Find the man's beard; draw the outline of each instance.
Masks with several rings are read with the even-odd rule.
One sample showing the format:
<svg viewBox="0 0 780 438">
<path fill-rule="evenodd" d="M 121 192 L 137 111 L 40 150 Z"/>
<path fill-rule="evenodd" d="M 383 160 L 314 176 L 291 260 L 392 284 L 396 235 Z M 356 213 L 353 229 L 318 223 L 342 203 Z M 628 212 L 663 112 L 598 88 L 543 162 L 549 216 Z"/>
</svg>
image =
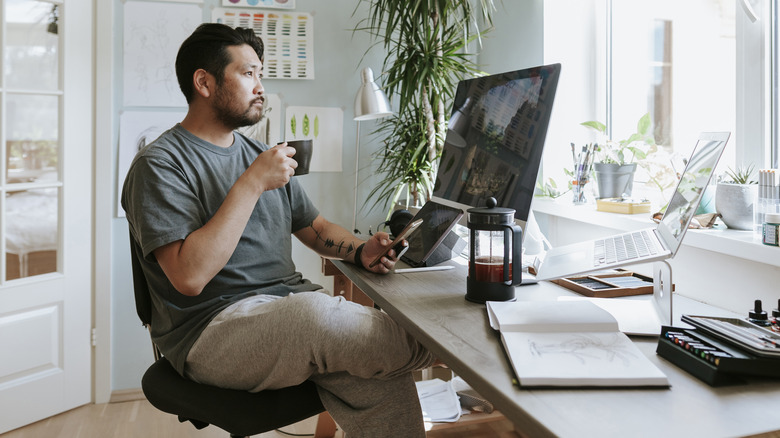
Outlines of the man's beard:
<svg viewBox="0 0 780 438">
<path fill-rule="evenodd" d="M 261 96 L 252 101 L 249 107 L 242 112 L 241 110 L 236 108 L 228 95 L 218 88 L 215 101 L 216 109 L 216 115 L 219 120 L 228 127 L 232 129 L 236 129 L 241 127 L 253 125 L 260 121 L 263 115 L 263 106 L 255 106 L 254 104 L 259 101 L 263 103 L 265 99 Z"/>
</svg>

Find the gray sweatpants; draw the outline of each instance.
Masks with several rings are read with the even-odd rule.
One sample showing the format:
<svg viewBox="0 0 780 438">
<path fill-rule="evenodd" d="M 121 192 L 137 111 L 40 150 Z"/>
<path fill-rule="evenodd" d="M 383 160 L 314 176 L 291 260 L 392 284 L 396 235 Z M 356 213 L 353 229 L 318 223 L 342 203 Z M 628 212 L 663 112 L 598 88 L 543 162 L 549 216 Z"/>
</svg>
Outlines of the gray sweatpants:
<svg viewBox="0 0 780 438">
<path fill-rule="evenodd" d="M 324 406 L 350 438 L 371 437 L 425 437 L 421 410 L 411 371 L 429 366 L 433 361 L 431 354 L 383 312 L 319 292 L 305 292 L 282 297 L 255 296 L 233 304 L 221 312 L 206 328 L 188 354 L 184 372 L 195 381 L 221 387 L 257 391 L 296 385 L 308 379 L 315 383 Z"/>
</svg>

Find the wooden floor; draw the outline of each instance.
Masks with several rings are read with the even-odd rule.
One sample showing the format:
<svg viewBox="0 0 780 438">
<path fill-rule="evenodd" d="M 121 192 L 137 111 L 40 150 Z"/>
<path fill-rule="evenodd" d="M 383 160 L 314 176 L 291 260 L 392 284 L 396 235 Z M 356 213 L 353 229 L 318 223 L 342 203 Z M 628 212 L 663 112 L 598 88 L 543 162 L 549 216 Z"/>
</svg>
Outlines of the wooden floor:
<svg viewBox="0 0 780 438">
<path fill-rule="evenodd" d="M 189 423 L 180 423 L 176 417 L 157 410 L 146 400 L 127 401 L 129 402 L 86 405 L 10 432 L 0 435 L 3 438 L 151 438 L 159 437 L 172 438 L 226 438 L 230 435 L 222 430 L 213 426 L 198 430 Z M 286 432 L 296 434 L 313 435 L 316 425 L 316 417 L 281 429 Z M 291 436 L 275 432 L 270 432 L 255 436 L 263 438 L 282 438 Z"/>
<path fill-rule="evenodd" d="M 172 438 L 227 438 L 229 434 L 213 426 L 198 430 L 188 423 L 179 423 L 176 417 L 162 412 L 153 407 L 145 399 L 125 402 L 86 405 L 10 432 L 0 435 L 3 438 L 151 438 L 159 437 Z M 477 438 L 514 438 L 520 436 L 513 431 L 511 423 L 504 419 L 487 418 L 486 421 L 475 421 L 459 426 L 445 424 L 437 425 L 427 434 L 427 438 L 458 438 L 462 437 Z M 289 438 L 293 433 L 297 436 L 312 436 L 316 426 L 316 416 L 281 429 L 289 435 L 276 432 L 271 432 L 255 436 L 262 438 Z M 339 430 L 335 438 L 343 438 L 343 434 Z"/>
</svg>

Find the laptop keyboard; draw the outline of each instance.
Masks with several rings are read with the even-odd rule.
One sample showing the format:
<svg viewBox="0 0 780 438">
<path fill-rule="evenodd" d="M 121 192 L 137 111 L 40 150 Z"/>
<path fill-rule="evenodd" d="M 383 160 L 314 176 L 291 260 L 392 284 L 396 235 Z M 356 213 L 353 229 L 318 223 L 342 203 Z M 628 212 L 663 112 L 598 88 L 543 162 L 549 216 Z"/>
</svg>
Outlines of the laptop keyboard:
<svg viewBox="0 0 780 438">
<path fill-rule="evenodd" d="M 652 231 L 648 230 L 643 230 L 635 232 L 614 236 L 600 240 L 594 241 L 594 266 L 598 267 L 605 264 L 615 263 L 658 254 L 659 249 L 654 236 L 651 236 Z"/>
</svg>

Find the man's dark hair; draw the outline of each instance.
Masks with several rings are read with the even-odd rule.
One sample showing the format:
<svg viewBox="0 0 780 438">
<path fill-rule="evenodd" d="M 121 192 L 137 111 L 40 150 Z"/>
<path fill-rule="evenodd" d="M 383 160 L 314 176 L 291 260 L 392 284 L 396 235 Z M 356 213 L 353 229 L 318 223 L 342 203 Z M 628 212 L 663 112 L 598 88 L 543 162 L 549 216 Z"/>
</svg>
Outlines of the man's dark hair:
<svg viewBox="0 0 780 438">
<path fill-rule="evenodd" d="M 202 69 L 215 76 L 217 84 L 221 84 L 224 78 L 224 70 L 231 61 L 227 47 L 246 44 L 253 48 L 259 59 L 263 59 L 264 46 L 262 40 L 250 29 L 239 27 L 235 29 L 227 25 L 215 23 L 203 23 L 182 43 L 178 52 L 175 64 L 176 73 L 180 88 L 189 104 L 193 95 L 193 75 L 196 70 Z"/>
</svg>

